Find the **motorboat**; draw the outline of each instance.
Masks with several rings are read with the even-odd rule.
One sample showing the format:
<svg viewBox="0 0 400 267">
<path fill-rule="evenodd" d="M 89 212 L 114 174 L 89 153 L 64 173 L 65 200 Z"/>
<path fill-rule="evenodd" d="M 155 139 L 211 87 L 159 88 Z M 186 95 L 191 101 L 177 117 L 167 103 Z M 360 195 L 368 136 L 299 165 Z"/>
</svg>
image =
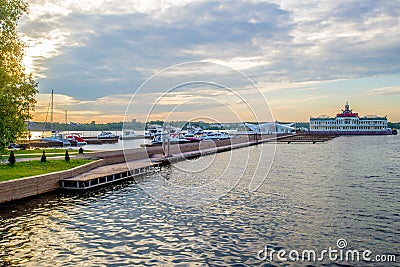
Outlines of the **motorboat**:
<svg viewBox="0 0 400 267">
<path fill-rule="evenodd" d="M 203 139 L 200 137 L 191 136 L 189 135 L 190 136 L 185 135 L 185 139 L 190 141 L 191 142 L 199 142 Z"/>
<path fill-rule="evenodd" d="M 186 139 L 183 135 L 179 135 L 172 137 L 173 136 L 162 134 L 164 135 L 157 135 L 152 142 L 152 144 L 161 144 L 163 143 L 163 139 L 166 143 L 170 142 L 170 144 L 178 144 L 189 143 L 190 141 Z"/>
<path fill-rule="evenodd" d="M 103 131 L 96 137 L 99 139 L 110 139 L 117 138 L 117 136 L 111 132 L 109 131 Z"/>
<path fill-rule="evenodd" d="M 208 131 L 210 132 L 205 132 L 203 136 L 201 137 L 203 141 L 204 140 L 222 140 L 229 139 L 231 138 L 227 132 L 216 132 Z"/>
<path fill-rule="evenodd" d="M 63 146 L 70 146 L 71 144 L 71 142 L 62 134 L 57 134 L 56 130 L 55 132 L 54 130 L 52 133 L 52 136 L 48 137 L 44 137 L 40 139 L 40 142 L 51 142 L 58 143 Z"/>
<path fill-rule="evenodd" d="M 68 134 L 67 138 L 70 143 L 73 144 L 77 146 L 83 146 L 87 144 L 87 142 L 80 136 L 81 135 L 77 133 L 73 133 L 69 135 Z"/>
<path fill-rule="evenodd" d="M 139 138 L 136 133 L 132 130 L 124 130 L 119 138 L 121 140 L 130 140 Z"/>
<path fill-rule="evenodd" d="M 195 124 L 189 124 L 187 133 L 185 135 L 185 139 L 189 140 L 191 142 L 198 142 L 202 140 L 202 136 L 204 132 L 202 128 L 199 126 Z"/>
<path fill-rule="evenodd" d="M 200 126 L 196 125 L 189 125 L 188 130 L 187 135 L 202 135 L 204 132 L 202 128 Z"/>
<path fill-rule="evenodd" d="M 219 140 L 221 140 L 230 139 L 231 137 L 228 132 L 218 132 L 217 135 L 219 136 Z"/>
<path fill-rule="evenodd" d="M 153 125 L 149 125 L 146 132 L 145 133 L 145 138 L 148 138 L 153 139 L 157 136 L 162 134 L 164 131 L 163 127 L 159 125 L 155 124 Z"/>
</svg>

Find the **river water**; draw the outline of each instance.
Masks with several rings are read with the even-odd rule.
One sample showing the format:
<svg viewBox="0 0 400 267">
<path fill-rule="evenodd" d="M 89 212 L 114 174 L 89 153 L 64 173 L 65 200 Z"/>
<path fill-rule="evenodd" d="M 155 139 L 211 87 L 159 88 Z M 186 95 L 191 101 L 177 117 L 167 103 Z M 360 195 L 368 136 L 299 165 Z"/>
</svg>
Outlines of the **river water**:
<svg viewBox="0 0 400 267">
<path fill-rule="evenodd" d="M 193 207 L 181 207 L 162 202 L 148 195 L 143 188 L 157 178 L 152 174 L 135 181 L 130 181 L 81 194 L 71 193 L 56 193 L 0 207 L 0 265 L 57 266 L 120 266 L 125 265 L 166 266 L 225 266 L 399 266 L 400 259 L 400 141 L 398 136 L 357 136 L 339 138 L 320 144 L 277 144 L 275 159 L 268 177 L 255 193 L 248 190 L 249 181 L 255 162 L 250 159 L 248 168 L 236 187 L 218 199 L 206 205 Z M 385 263 L 372 263 L 325 258 L 321 261 L 309 261 L 294 258 L 284 262 L 285 257 L 261 258 L 265 254 L 259 252 L 267 247 L 269 251 L 314 250 L 318 253 L 325 249 L 337 249 L 337 239 L 345 239 L 347 246 L 339 248 L 371 252 L 370 259 L 380 255 L 395 255 L 397 262 Z M 176 166 L 186 166 L 184 162 L 161 170 L 170 180 L 185 183 L 186 179 L 201 181 L 215 178 L 219 164 L 223 168 L 230 159 L 228 151 L 215 157 L 214 166 L 203 171 L 185 176 Z M 272 144 L 249 147 L 250 154 L 255 155 L 263 148 Z M 200 165 L 212 155 L 197 160 Z"/>
</svg>

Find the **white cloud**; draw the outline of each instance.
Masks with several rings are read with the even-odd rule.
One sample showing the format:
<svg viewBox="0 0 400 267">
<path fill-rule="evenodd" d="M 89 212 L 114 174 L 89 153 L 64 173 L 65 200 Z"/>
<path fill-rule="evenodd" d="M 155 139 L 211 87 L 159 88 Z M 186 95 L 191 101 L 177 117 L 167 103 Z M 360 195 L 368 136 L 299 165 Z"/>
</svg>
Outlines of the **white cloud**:
<svg viewBox="0 0 400 267">
<path fill-rule="evenodd" d="M 394 86 L 390 87 L 376 88 L 370 90 L 369 95 L 400 95 L 400 86 Z"/>
</svg>

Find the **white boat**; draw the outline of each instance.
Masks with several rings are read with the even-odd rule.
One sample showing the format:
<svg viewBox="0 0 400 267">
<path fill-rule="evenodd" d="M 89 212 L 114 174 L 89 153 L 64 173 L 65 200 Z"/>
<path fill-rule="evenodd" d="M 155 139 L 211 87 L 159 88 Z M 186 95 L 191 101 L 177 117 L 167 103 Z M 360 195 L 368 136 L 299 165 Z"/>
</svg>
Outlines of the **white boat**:
<svg viewBox="0 0 400 267">
<path fill-rule="evenodd" d="M 117 138 L 117 136 L 116 135 L 109 131 L 103 131 L 96 137 L 99 139 Z"/>
<path fill-rule="evenodd" d="M 153 125 L 149 125 L 146 132 L 145 133 L 145 138 L 149 138 L 153 139 L 157 136 L 162 134 L 164 131 L 163 127 L 159 125 L 155 124 Z"/>
<path fill-rule="evenodd" d="M 178 144 L 189 143 L 190 141 L 191 140 L 187 140 L 183 135 L 177 135 L 173 137 L 165 134 L 161 134 L 163 135 L 157 135 L 153 141 L 152 140 L 152 144 L 162 144 L 164 139 L 165 143 L 171 142 L 169 143 L 171 144 Z"/>
<path fill-rule="evenodd" d="M 204 140 L 222 140 L 229 139 L 231 138 L 229 134 L 226 132 L 216 132 L 208 131 L 210 132 L 205 132 L 203 136 L 201 137 L 203 141 Z"/>
<path fill-rule="evenodd" d="M 65 138 L 63 134 L 57 134 L 57 132 L 53 131 L 52 134 L 52 136 L 48 137 L 44 137 L 39 140 L 42 142 L 56 142 L 62 144 L 64 146 L 70 146 L 71 144 L 71 142 L 66 138 Z"/>
<path fill-rule="evenodd" d="M 197 125 L 191 125 L 188 127 L 188 131 L 186 135 L 187 136 L 188 136 L 192 137 L 196 135 L 202 135 L 204 132 L 202 128 Z"/>
<path fill-rule="evenodd" d="M 128 140 L 135 139 L 139 138 L 136 133 L 132 130 L 124 130 L 119 138 L 121 140 Z"/>
<path fill-rule="evenodd" d="M 259 124 L 243 123 L 243 125 L 240 125 L 236 132 L 234 134 L 238 135 L 243 134 L 243 135 L 258 134 L 269 134 L 267 135 L 276 134 L 294 134 L 296 131 L 295 123 L 286 124 L 282 124 L 278 122 L 266 122 L 268 123 Z"/>
</svg>

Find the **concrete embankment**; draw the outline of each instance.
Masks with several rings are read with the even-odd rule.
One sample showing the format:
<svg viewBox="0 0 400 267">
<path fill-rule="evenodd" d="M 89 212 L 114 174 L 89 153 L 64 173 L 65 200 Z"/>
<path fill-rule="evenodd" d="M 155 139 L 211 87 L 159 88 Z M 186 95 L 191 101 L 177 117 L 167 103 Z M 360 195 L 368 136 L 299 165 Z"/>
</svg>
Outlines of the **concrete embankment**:
<svg viewBox="0 0 400 267">
<path fill-rule="evenodd" d="M 0 183 L 0 203 L 2 203 L 42 194 L 60 189 L 60 181 L 80 175 L 99 167 L 110 165 L 127 161 L 136 161 L 156 157 L 165 153 L 162 146 L 156 146 L 150 147 L 129 149 L 112 151 L 107 151 L 81 155 L 77 156 L 81 158 L 96 159 L 96 161 L 68 170 L 60 172 L 47 174 L 7 181 Z M 170 146 L 169 154 L 179 154 L 198 151 L 204 151 L 219 147 L 237 146 L 241 144 L 248 146 L 255 143 L 252 135 L 250 138 L 244 137 L 225 140 L 205 141 L 194 143 L 175 145 Z M 262 138 L 267 140 L 267 135 Z M 268 138 L 274 138 L 269 135 Z"/>
</svg>

